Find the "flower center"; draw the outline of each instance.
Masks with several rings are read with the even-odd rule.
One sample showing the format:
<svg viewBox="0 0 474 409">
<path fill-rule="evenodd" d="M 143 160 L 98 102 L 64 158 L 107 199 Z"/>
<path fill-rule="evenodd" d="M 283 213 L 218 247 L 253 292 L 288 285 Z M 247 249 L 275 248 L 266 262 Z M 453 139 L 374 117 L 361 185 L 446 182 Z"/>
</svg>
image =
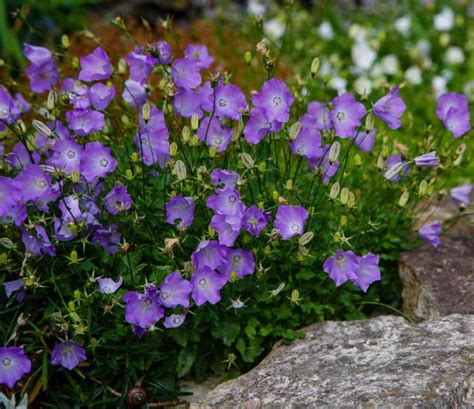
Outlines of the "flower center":
<svg viewBox="0 0 474 409">
<path fill-rule="evenodd" d="M 76 154 L 74 151 L 70 150 L 68 151 L 67 152 L 67 156 L 70 160 L 71 159 L 75 158 Z"/>
<path fill-rule="evenodd" d="M 336 256 L 336 263 L 340 266 L 344 265 L 346 262 L 346 260 L 344 256 L 339 254 L 337 255 Z"/>
<path fill-rule="evenodd" d="M 2 365 L 5 367 L 9 367 L 11 364 L 11 359 L 7 357 L 2 360 Z"/>
<path fill-rule="evenodd" d="M 177 316 L 173 318 L 173 323 L 176 325 L 180 324 L 181 320 L 181 318 Z"/>
<path fill-rule="evenodd" d="M 271 129 L 272 127 L 272 126 L 271 122 L 266 122 L 264 126 L 265 129 Z"/>
<path fill-rule="evenodd" d="M 277 96 L 273 98 L 273 104 L 276 106 L 280 106 L 282 102 L 282 101 L 281 97 Z"/>
<path fill-rule="evenodd" d="M 230 203 L 235 203 L 237 199 L 235 195 L 230 195 L 228 199 Z"/>
<path fill-rule="evenodd" d="M 224 107 L 227 106 L 227 101 L 224 99 L 219 99 L 218 103 L 220 107 Z"/>
<path fill-rule="evenodd" d="M 303 154 L 305 150 L 305 146 L 306 145 L 302 144 L 297 148 L 297 152 L 300 154 Z"/>
<path fill-rule="evenodd" d="M 383 105 L 383 109 L 386 111 L 390 112 L 391 108 L 391 106 L 389 102 L 388 101 Z"/>
<path fill-rule="evenodd" d="M 200 281 L 198 282 L 201 287 L 206 288 L 208 287 L 208 284 L 207 279 L 201 278 L 203 279 L 198 280 Z"/>
<path fill-rule="evenodd" d="M 196 59 L 200 59 L 200 55 L 199 52 L 194 52 L 193 55 Z"/>
<path fill-rule="evenodd" d="M 100 165 L 100 166 L 104 167 L 104 168 L 108 166 L 109 163 L 107 159 L 101 159 L 99 163 Z"/>
<path fill-rule="evenodd" d="M 234 255 L 233 258 L 233 266 L 235 267 L 240 265 L 242 260 L 242 257 L 239 255 Z"/>
<path fill-rule="evenodd" d="M 170 292 L 164 291 L 161 295 L 162 299 L 167 300 L 168 300 L 171 296 Z"/>
<path fill-rule="evenodd" d="M 41 189 L 45 189 L 47 185 L 46 181 L 43 179 L 35 179 L 34 182 L 37 187 Z"/>
<path fill-rule="evenodd" d="M 251 217 L 248 219 L 248 223 L 251 227 L 255 227 L 257 225 L 257 221 L 255 217 Z"/>
<path fill-rule="evenodd" d="M 109 286 L 105 286 L 103 290 L 104 293 L 108 294 L 112 293 L 112 290 Z"/>
<path fill-rule="evenodd" d="M 8 116 L 9 112 L 8 110 L 4 108 L 5 109 L 0 110 L 0 115 L 1 113 L 0 117 L 2 118 L 6 118 Z"/>
<path fill-rule="evenodd" d="M 299 225 L 295 223 L 294 222 L 291 226 L 291 231 L 295 233 L 299 231 Z"/>
<path fill-rule="evenodd" d="M 336 117 L 339 122 L 342 122 L 345 118 L 346 116 L 344 112 L 341 111 L 337 113 Z"/>
<path fill-rule="evenodd" d="M 222 144 L 223 140 L 222 137 L 218 136 L 215 136 L 214 139 L 214 144 L 218 147 Z"/>
</svg>

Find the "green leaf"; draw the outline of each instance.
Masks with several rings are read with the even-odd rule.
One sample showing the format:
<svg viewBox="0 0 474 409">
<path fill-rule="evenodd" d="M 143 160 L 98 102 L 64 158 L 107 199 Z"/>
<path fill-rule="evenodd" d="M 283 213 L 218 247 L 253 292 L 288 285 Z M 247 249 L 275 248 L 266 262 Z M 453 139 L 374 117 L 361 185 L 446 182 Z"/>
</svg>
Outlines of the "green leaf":
<svg viewBox="0 0 474 409">
<path fill-rule="evenodd" d="M 192 352 L 184 349 L 182 350 L 181 350 L 178 356 L 176 369 L 177 373 L 177 376 L 180 378 L 187 374 L 190 370 L 195 360 L 196 356 L 195 352 Z"/>
</svg>

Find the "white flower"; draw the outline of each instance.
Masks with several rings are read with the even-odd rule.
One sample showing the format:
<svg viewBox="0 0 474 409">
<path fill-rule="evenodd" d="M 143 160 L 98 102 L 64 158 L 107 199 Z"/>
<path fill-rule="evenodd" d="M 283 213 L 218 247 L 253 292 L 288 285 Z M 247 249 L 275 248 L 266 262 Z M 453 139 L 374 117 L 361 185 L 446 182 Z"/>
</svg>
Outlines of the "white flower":
<svg viewBox="0 0 474 409">
<path fill-rule="evenodd" d="M 345 92 L 346 91 L 347 81 L 341 77 L 335 76 L 330 79 L 330 80 L 328 84 L 329 87 L 337 91 L 339 95 Z"/>
<path fill-rule="evenodd" d="M 362 95 L 366 95 L 370 94 L 373 88 L 373 84 L 372 81 L 365 76 L 359 76 L 354 82 L 354 89 L 358 94 Z"/>
<path fill-rule="evenodd" d="M 363 41 L 359 41 L 352 47 L 352 51 L 351 53 L 354 64 L 359 68 L 366 70 L 370 68 L 375 60 L 377 55 L 375 51 L 371 48 L 367 42 Z"/>
<path fill-rule="evenodd" d="M 409 33 L 411 28 L 411 17 L 408 15 L 406 15 L 401 17 L 396 20 L 395 21 L 394 25 L 397 32 L 404 36 L 408 36 Z"/>
<path fill-rule="evenodd" d="M 455 18 L 454 13 L 452 9 L 448 7 L 444 7 L 441 12 L 434 16 L 434 28 L 438 31 L 447 31 L 451 29 L 453 27 Z"/>
<path fill-rule="evenodd" d="M 249 0 L 248 2 L 247 9 L 249 13 L 255 16 L 260 16 L 264 14 L 265 12 L 265 6 L 258 0 Z"/>
<path fill-rule="evenodd" d="M 445 76 L 435 76 L 432 81 L 432 87 L 435 94 L 437 98 L 442 94 L 447 92 L 447 88 L 446 87 L 448 80 Z"/>
<path fill-rule="evenodd" d="M 411 66 L 406 70 L 404 74 L 405 80 L 409 83 L 413 85 L 418 85 L 422 83 L 422 73 L 421 69 L 417 66 Z"/>
<path fill-rule="evenodd" d="M 431 49 L 431 45 L 429 41 L 426 39 L 422 39 L 417 42 L 417 47 L 423 57 L 428 57 L 430 53 Z"/>
<path fill-rule="evenodd" d="M 319 27 L 318 30 L 319 35 L 324 39 L 329 40 L 333 39 L 334 37 L 334 33 L 332 25 L 327 21 L 323 21 Z"/>
<path fill-rule="evenodd" d="M 463 92 L 467 97 L 469 101 L 474 101 L 474 80 L 469 80 L 471 81 L 466 82 L 463 87 Z"/>
<path fill-rule="evenodd" d="M 446 61 L 450 64 L 456 65 L 461 64 L 465 61 L 465 57 L 463 52 L 461 48 L 457 47 L 449 47 L 447 50 L 445 55 Z"/>
<path fill-rule="evenodd" d="M 388 75 L 395 75 L 399 69 L 399 62 L 397 58 L 394 54 L 390 54 L 383 57 L 381 63 L 383 72 Z"/>
<path fill-rule="evenodd" d="M 278 39 L 282 36 L 285 30 L 285 26 L 284 25 L 279 19 L 275 18 L 270 20 L 269 20 L 264 23 L 264 30 L 266 34 L 273 38 Z"/>
</svg>

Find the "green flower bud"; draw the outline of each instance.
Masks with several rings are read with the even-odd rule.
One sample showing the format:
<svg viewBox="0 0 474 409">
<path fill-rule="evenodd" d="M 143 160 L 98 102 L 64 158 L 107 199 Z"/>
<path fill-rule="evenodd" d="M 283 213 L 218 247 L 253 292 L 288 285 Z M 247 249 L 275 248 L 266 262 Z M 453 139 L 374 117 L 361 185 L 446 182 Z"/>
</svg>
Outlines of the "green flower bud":
<svg viewBox="0 0 474 409">
<path fill-rule="evenodd" d="M 341 190 L 340 195 L 340 202 L 344 205 L 346 205 L 348 202 L 349 198 L 349 194 L 350 192 L 348 188 L 345 187 Z"/>
<path fill-rule="evenodd" d="M 176 155 L 178 151 L 178 147 L 176 143 L 174 142 L 173 141 L 170 145 L 170 154 L 171 156 L 175 156 Z"/>
<path fill-rule="evenodd" d="M 191 132 L 188 126 L 184 126 L 182 132 L 182 137 L 184 142 L 187 143 L 189 142 L 191 134 Z"/>
<path fill-rule="evenodd" d="M 348 198 L 346 206 L 350 209 L 354 208 L 356 205 L 356 200 L 355 196 L 353 192 L 349 191 Z"/>
<path fill-rule="evenodd" d="M 328 159 L 330 163 L 335 163 L 339 157 L 340 151 L 341 146 L 339 141 L 336 141 L 332 143 L 329 151 Z"/>
<path fill-rule="evenodd" d="M 133 173 L 131 169 L 127 169 L 125 172 L 125 176 L 127 180 L 132 180 L 134 178 Z"/>
<path fill-rule="evenodd" d="M 367 131 L 371 131 L 374 127 L 375 119 L 374 115 L 371 113 L 370 113 L 366 116 L 365 123 L 365 127 Z"/>
<path fill-rule="evenodd" d="M 149 121 L 150 117 L 151 107 L 149 103 L 148 102 L 144 104 L 142 108 L 142 116 L 144 121 L 147 122 Z"/>
<path fill-rule="evenodd" d="M 311 66 L 311 76 L 314 77 L 316 76 L 319 71 L 320 66 L 320 62 L 319 58 L 315 57 L 312 61 Z"/>
<path fill-rule="evenodd" d="M 71 181 L 74 183 L 79 183 L 80 179 L 80 175 L 78 170 L 73 170 L 71 173 Z"/>
<path fill-rule="evenodd" d="M 124 74 L 125 73 L 127 69 L 127 65 L 126 61 L 122 58 L 118 61 L 117 68 L 117 73 L 122 74 Z"/>
<path fill-rule="evenodd" d="M 357 154 L 355 154 L 354 157 L 354 162 L 356 166 L 361 166 L 362 164 L 362 159 L 361 155 Z"/>
<path fill-rule="evenodd" d="M 309 243 L 314 237 L 314 233 L 310 231 L 303 234 L 303 235 L 299 237 L 298 242 L 301 246 L 303 246 Z"/>
<path fill-rule="evenodd" d="M 288 179 L 285 185 L 285 186 L 288 191 L 291 191 L 293 188 L 293 181 L 292 179 Z"/>
<path fill-rule="evenodd" d="M 70 47 L 70 42 L 69 37 L 65 34 L 63 34 L 61 38 L 61 43 L 62 47 L 67 49 L 68 48 Z"/>
<path fill-rule="evenodd" d="M 186 178 L 187 174 L 186 166 L 182 160 L 177 160 L 179 161 L 176 161 L 174 170 L 176 173 L 178 180 L 182 181 L 183 180 Z"/>
<path fill-rule="evenodd" d="M 266 162 L 263 162 L 263 161 L 258 164 L 258 168 L 261 173 L 264 173 L 266 170 Z"/>
<path fill-rule="evenodd" d="M 330 199 L 335 200 L 339 194 L 340 190 L 340 184 L 339 182 L 335 182 L 331 187 L 329 195 Z"/>
<path fill-rule="evenodd" d="M 384 157 L 382 153 L 378 155 L 377 161 L 377 165 L 376 163 L 377 168 L 381 170 L 384 169 L 385 163 Z"/>
<path fill-rule="evenodd" d="M 216 148 L 213 145 L 209 150 L 209 155 L 212 159 L 213 158 L 216 156 L 217 152 Z"/>
<path fill-rule="evenodd" d="M 404 207 L 405 207 L 408 202 L 409 198 L 409 193 L 408 191 L 404 191 L 400 197 L 398 205 L 403 208 Z"/>
<path fill-rule="evenodd" d="M 299 133 L 301 129 L 301 123 L 298 121 L 291 126 L 289 132 L 289 136 L 290 140 L 295 140 Z"/>
<path fill-rule="evenodd" d="M 53 90 L 52 90 L 48 93 L 47 104 L 47 108 L 50 112 L 51 111 L 55 108 L 57 101 L 57 93 Z"/>
<path fill-rule="evenodd" d="M 428 188 L 428 183 L 426 180 L 422 180 L 420 183 L 418 191 L 419 196 L 422 197 L 426 195 Z"/>
<path fill-rule="evenodd" d="M 253 159 L 248 153 L 244 152 L 240 155 L 240 157 L 242 162 L 247 169 L 250 169 L 254 167 L 255 163 Z"/>
<path fill-rule="evenodd" d="M 198 115 L 194 114 L 193 115 L 191 119 L 191 128 L 194 132 L 195 131 L 199 128 L 199 119 Z"/>
<path fill-rule="evenodd" d="M 246 51 L 244 55 L 244 59 L 247 64 L 251 64 L 250 63 L 252 59 L 252 55 L 250 51 Z"/>
<path fill-rule="evenodd" d="M 77 264 L 78 262 L 78 256 L 77 251 L 73 250 L 74 251 L 71 251 L 69 259 L 72 265 L 73 264 Z"/>
<path fill-rule="evenodd" d="M 348 221 L 348 219 L 346 215 L 341 215 L 340 222 L 341 227 L 345 227 L 347 225 Z"/>
<path fill-rule="evenodd" d="M 125 125 L 129 125 L 130 123 L 129 117 L 125 115 L 122 115 L 121 118 L 122 123 Z"/>
</svg>

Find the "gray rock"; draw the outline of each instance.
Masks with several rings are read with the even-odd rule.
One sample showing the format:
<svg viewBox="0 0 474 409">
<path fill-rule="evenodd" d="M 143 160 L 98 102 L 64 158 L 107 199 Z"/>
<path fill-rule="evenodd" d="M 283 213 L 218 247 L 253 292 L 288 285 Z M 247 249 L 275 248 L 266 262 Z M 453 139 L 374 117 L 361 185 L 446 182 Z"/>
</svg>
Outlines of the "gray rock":
<svg viewBox="0 0 474 409">
<path fill-rule="evenodd" d="M 474 316 L 453 315 L 418 324 L 411 324 L 399 317 L 383 316 L 368 320 L 344 322 L 326 322 L 309 326 L 305 329 L 306 337 L 289 345 L 277 344 L 271 353 L 256 368 L 236 379 L 222 384 L 207 394 L 199 403 L 191 404 L 191 408 L 197 409 L 220 408 L 272 409 L 303 408 L 474 408 Z"/>
<path fill-rule="evenodd" d="M 427 244 L 408 252 L 402 253 L 400 257 L 399 270 L 400 276 L 403 283 L 403 310 L 407 315 L 416 320 L 424 320 L 455 313 L 466 314 L 474 314 L 474 217 L 472 216 L 474 208 L 471 206 L 464 211 L 466 215 L 453 224 L 446 234 L 441 237 L 442 243 L 438 249 Z M 420 224 L 436 220 L 445 221 L 459 214 L 459 209 L 449 197 L 446 197 L 435 205 L 431 204 L 428 210 L 420 213 L 418 217 Z"/>
</svg>

